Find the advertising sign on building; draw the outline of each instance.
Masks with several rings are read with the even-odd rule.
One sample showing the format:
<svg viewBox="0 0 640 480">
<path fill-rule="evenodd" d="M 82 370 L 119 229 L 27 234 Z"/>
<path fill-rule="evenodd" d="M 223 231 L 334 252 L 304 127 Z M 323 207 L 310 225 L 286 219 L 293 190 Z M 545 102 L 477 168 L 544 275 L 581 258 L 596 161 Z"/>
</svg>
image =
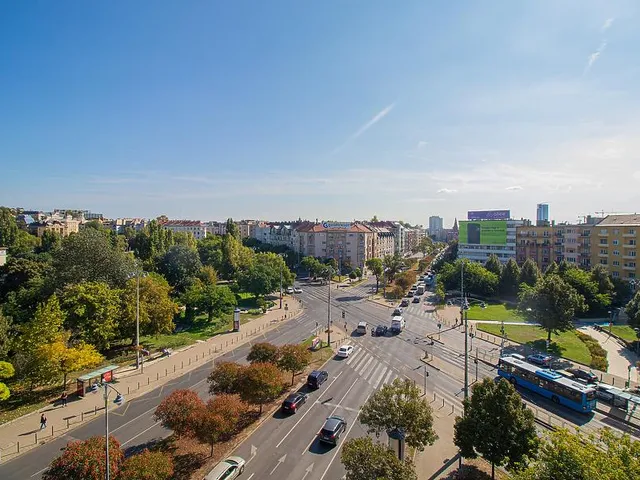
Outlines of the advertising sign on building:
<svg viewBox="0 0 640 480">
<path fill-rule="evenodd" d="M 484 211 L 468 211 L 468 220 L 508 220 L 510 217 L 510 210 L 488 210 Z"/>
<path fill-rule="evenodd" d="M 352 224 L 351 222 L 332 222 L 324 221 L 323 220 L 322 225 L 325 229 L 347 229 L 351 228 Z"/>
<path fill-rule="evenodd" d="M 482 221 L 461 221 L 459 224 L 459 243 L 464 244 L 489 245 L 505 245 L 507 238 L 507 222 L 503 220 L 486 220 Z"/>
</svg>

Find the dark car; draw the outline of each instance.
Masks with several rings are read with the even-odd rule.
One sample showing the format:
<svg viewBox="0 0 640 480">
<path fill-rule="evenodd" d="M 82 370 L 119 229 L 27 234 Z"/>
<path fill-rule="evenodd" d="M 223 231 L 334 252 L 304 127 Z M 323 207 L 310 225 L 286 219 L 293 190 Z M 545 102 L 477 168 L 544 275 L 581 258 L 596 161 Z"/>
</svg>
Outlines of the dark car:
<svg viewBox="0 0 640 480">
<path fill-rule="evenodd" d="M 588 383 L 597 383 L 598 378 L 593 372 L 589 371 L 582 370 L 577 368 L 570 368 L 566 371 L 570 373 L 576 378 L 579 379 L 584 380 Z"/>
<path fill-rule="evenodd" d="M 328 378 L 328 371 L 322 371 L 314 370 L 308 375 L 307 382 L 308 387 L 314 389 L 318 389 Z"/>
<path fill-rule="evenodd" d="M 374 329 L 372 330 L 372 334 L 375 336 L 382 336 L 386 335 L 387 331 L 388 331 L 388 327 L 383 325 L 379 325 Z"/>
<path fill-rule="evenodd" d="M 282 410 L 287 413 L 295 413 L 306 401 L 308 396 L 303 393 L 297 392 L 289 395 L 284 401 L 282 405 Z"/>
<path fill-rule="evenodd" d="M 406 295 L 408 297 L 412 297 L 414 296 L 414 292 L 410 290 L 409 290 Z"/>
<path fill-rule="evenodd" d="M 347 424 L 343 417 L 336 416 L 332 416 L 327 418 L 323 427 L 318 434 L 319 440 L 322 442 L 329 443 L 335 445 L 338 443 L 340 436 L 346 429 Z"/>
<path fill-rule="evenodd" d="M 550 356 L 542 354 L 533 354 L 528 356 L 527 357 L 527 361 L 534 364 L 545 367 L 549 367 L 552 360 Z"/>
<path fill-rule="evenodd" d="M 409 300 L 407 299 L 403 299 L 400 304 L 400 307 L 405 307 L 409 306 Z"/>
<path fill-rule="evenodd" d="M 415 303 L 420 303 L 420 296 L 414 296 L 412 302 Z"/>
</svg>

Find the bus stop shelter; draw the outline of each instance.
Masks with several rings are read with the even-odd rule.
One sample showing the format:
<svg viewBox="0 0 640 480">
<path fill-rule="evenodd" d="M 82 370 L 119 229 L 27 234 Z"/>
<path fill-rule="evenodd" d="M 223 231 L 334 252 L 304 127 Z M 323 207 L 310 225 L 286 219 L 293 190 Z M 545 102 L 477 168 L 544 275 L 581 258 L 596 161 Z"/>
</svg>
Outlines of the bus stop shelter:
<svg viewBox="0 0 640 480">
<path fill-rule="evenodd" d="M 79 397 L 84 397 L 84 395 L 92 390 L 94 383 L 107 382 L 112 382 L 114 379 L 114 371 L 120 366 L 116 365 L 110 365 L 94 371 L 93 371 L 78 378 L 76 392 Z"/>
</svg>

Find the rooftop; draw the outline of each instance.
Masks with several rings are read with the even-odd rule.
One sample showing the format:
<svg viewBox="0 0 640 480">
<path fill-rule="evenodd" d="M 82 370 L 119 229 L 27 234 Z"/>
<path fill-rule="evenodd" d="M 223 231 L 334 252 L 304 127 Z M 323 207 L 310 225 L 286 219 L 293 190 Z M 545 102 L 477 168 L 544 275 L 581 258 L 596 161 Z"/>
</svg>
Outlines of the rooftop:
<svg viewBox="0 0 640 480">
<path fill-rule="evenodd" d="M 608 215 L 601 221 L 596 225 L 601 226 L 605 226 L 609 225 L 616 226 L 640 226 L 640 214 L 628 214 L 626 215 Z"/>
</svg>

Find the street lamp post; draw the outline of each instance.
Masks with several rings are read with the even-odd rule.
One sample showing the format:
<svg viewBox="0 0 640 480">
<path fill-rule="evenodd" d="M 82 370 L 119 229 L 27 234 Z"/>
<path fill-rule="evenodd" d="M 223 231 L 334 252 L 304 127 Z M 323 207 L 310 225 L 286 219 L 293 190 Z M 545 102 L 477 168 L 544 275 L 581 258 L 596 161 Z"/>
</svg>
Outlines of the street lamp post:
<svg viewBox="0 0 640 480">
<path fill-rule="evenodd" d="M 280 264 L 280 309 L 282 309 L 283 297 L 282 277 L 282 264 Z"/>
<path fill-rule="evenodd" d="M 467 300 L 464 294 L 464 261 L 461 264 L 461 311 L 460 309 L 461 317 L 461 322 L 464 322 L 464 339 L 465 337 L 464 348 L 465 352 L 464 359 L 464 401 L 468 400 L 469 381 L 468 376 L 468 317 L 466 309 Z"/>
<path fill-rule="evenodd" d="M 140 368 L 141 361 L 140 342 L 139 316 L 140 298 L 140 270 L 137 270 L 136 279 L 136 369 Z"/>
<path fill-rule="evenodd" d="M 329 348 L 331 343 L 330 339 L 331 325 L 331 279 L 333 271 L 332 267 L 330 265 L 328 268 L 328 299 L 327 322 L 327 341 Z"/>
<path fill-rule="evenodd" d="M 105 403 L 105 458 L 106 462 L 105 471 L 105 480 L 110 480 L 109 441 L 109 433 L 108 410 L 108 400 L 109 388 L 113 389 L 117 394 L 115 402 L 121 405 L 124 400 L 123 396 L 116 388 L 106 382 L 103 382 L 104 389 L 104 393 L 103 395 Z"/>
</svg>

